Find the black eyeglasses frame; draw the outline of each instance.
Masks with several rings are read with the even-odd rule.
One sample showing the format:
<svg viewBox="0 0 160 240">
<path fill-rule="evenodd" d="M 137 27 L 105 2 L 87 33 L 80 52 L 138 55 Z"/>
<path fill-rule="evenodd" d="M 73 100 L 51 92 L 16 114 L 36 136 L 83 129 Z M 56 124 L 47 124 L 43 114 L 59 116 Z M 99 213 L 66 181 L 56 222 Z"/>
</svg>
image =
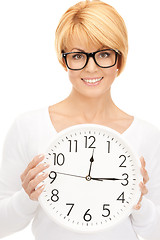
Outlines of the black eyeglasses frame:
<svg viewBox="0 0 160 240">
<path fill-rule="evenodd" d="M 111 49 L 101 49 L 103 50 L 99 50 L 94 52 L 88 53 L 81 51 L 72 52 L 68 52 L 66 53 L 62 52 L 62 57 L 64 58 L 67 68 L 71 70 L 75 70 L 76 71 L 81 70 L 86 67 L 86 66 L 88 62 L 90 57 L 91 57 L 95 60 L 94 61 L 96 64 L 97 65 L 102 68 L 110 68 L 114 66 L 115 66 L 115 65 L 117 61 L 117 57 L 119 53 L 120 56 L 120 52 L 119 50 Z M 101 66 L 97 63 L 95 58 L 95 54 L 99 52 L 105 51 L 107 50 L 111 50 L 115 52 L 115 63 L 113 65 L 105 67 Z M 73 69 L 68 66 L 67 59 L 67 55 L 72 53 L 82 53 L 86 55 L 87 57 L 85 65 L 82 68 L 78 69 Z"/>
</svg>

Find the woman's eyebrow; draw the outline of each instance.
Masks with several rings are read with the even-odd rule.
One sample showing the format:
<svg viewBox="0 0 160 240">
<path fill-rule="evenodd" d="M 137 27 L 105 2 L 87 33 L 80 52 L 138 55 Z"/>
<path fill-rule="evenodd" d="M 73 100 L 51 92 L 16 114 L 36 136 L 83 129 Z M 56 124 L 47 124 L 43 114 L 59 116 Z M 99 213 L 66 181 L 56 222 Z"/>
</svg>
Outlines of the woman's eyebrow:
<svg viewBox="0 0 160 240">
<path fill-rule="evenodd" d="M 74 48 L 70 51 L 72 52 L 73 50 L 77 50 L 81 52 L 86 52 L 82 49 L 76 48 Z M 105 49 L 109 48 L 105 46 L 101 46 L 101 47 L 96 50 L 98 51 L 104 49 Z"/>
<path fill-rule="evenodd" d="M 82 52 L 86 52 L 83 50 L 78 48 L 74 48 L 70 51 L 77 50 Z"/>
</svg>

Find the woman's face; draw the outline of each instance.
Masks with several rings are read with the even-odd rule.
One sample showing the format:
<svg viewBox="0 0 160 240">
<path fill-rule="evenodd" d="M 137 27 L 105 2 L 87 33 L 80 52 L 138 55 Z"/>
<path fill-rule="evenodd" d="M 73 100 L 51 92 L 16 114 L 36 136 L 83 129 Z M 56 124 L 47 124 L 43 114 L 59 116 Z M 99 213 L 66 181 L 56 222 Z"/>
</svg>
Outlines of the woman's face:
<svg viewBox="0 0 160 240">
<path fill-rule="evenodd" d="M 89 60 L 85 68 L 82 69 L 77 71 L 68 69 L 68 74 L 70 81 L 72 84 L 73 90 L 86 97 L 93 98 L 101 97 L 103 95 L 108 93 L 115 78 L 117 73 L 117 62 L 116 65 L 110 68 L 102 68 L 97 65 L 96 64 L 93 58 L 89 58 Z M 71 42 L 69 47 L 67 48 L 67 52 L 80 51 L 80 50 L 84 52 L 90 53 L 93 52 L 107 48 L 106 46 L 102 47 L 95 45 L 91 44 L 88 48 L 81 40 L 74 38 L 74 41 Z M 97 80 L 102 79 L 96 83 L 92 84 L 91 83 L 87 83 L 86 80 L 93 80 L 93 79 Z"/>
</svg>

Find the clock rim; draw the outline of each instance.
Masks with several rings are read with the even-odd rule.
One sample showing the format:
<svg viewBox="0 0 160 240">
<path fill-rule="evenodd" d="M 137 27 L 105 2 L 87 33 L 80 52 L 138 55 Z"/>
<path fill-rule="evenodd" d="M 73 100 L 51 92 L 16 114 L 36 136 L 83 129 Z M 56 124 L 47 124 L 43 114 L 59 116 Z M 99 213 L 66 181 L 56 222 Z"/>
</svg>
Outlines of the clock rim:
<svg viewBox="0 0 160 240">
<path fill-rule="evenodd" d="M 134 151 L 132 146 L 127 141 L 124 136 L 115 130 L 106 126 L 98 124 L 90 123 L 86 123 L 88 124 L 77 124 L 64 129 L 56 134 L 52 139 L 48 145 L 48 147 L 46 147 L 45 156 L 48 154 L 48 151 L 56 140 L 61 137 L 70 132 L 71 131 L 77 130 L 84 127 L 86 128 L 90 128 L 89 127 L 107 131 L 115 135 L 122 140 L 123 144 L 124 143 L 136 160 L 137 168 L 139 168 L 139 174 L 140 172 L 140 168 L 141 166 L 138 154 L 135 152 Z M 45 207 L 43 201 L 41 197 L 43 195 L 40 195 L 38 199 L 40 205 L 49 218 L 57 224 L 63 227 L 68 230 L 80 233 L 92 233 L 105 231 L 109 230 L 113 228 L 117 225 L 123 222 L 131 214 L 134 210 L 133 208 L 129 209 L 128 210 L 120 219 L 110 226 L 109 224 L 109 226 L 97 228 L 95 230 L 92 226 L 92 229 L 74 229 L 74 227 L 69 226 L 71 225 L 64 224 L 64 222 L 51 216 L 48 211 Z M 139 200 L 141 195 L 140 188 L 137 192 L 136 190 L 137 197 L 134 198 L 135 202 Z M 139 181 L 143 181 L 143 178 L 140 173 L 138 177 Z M 42 162 L 46 159 L 44 157 L 44 159 Z"/>
</svg>

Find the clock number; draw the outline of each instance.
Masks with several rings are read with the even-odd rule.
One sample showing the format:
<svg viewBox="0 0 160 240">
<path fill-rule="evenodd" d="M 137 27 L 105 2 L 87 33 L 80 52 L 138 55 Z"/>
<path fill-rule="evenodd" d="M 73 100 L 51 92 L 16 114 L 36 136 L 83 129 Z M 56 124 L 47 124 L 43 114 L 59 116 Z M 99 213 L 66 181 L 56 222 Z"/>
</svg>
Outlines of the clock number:
<svg viewBox="0 0 160 240">
<path fill-rule="evenodd" d="M 72 147 L 73 143 L 72 144 L 73 141 L 72 140 L 68 140 L 69 142 L 69 151 L 70 153 L 72 151 Z M 75 144 L 75 152 L 77 152 L 77 140 L 74 140 Z"/>
<path fill-rule="evenodd" d="M 74 204 L 70 203 L 66 203 L 66 205 L 71 205 L 71 207 L 67 215 L 68 217 L 70 213 L 73 208 Z"/>
<path fill-rule="evenodd" d="M 57 202 L 59 199 L 58 195 L 59 191 L 57 189 L 53 189 L 51 193 L 52 193 L 51 199 L 53 202 Z"/>
<path fill-rule="evenodd" d="M 57 176 L 57 173 L 53 171 L 51 171 L 49 175 L 49 179 L 50 178 L 53 180 L 49 183 L 52 184 L 53 183 Z"/>
<path fill-rule="evenodd" d="M 57 156 L 56 153 L 53 153 L 54 157 L 54 165 L 59 164 L 57 165 L 62 166 L 64 164 L 65 160 L 65 158 L 63 154 L 61 153 L 60 152 Z"/>
<path fill-rule="evenodd" d="M 124 155 L 120 155 L 119 158 L 122 158 L 123 156 L 124 159 L 122 163 L 121 163 L 119 167 L 125 167 L 127 166 L 123 165 L 126 160 L 126 156 Z"/>
<path fill-rule="evenodd" d="M 107 207 L 111 205 L 108 204 L 104 204 L 103 206 L 103 210 L 108 212 L 105 214 L 107 215 L 104 215 L 102 214 L 103 217 L 108 217 L 110 215 L 110 211 Z"/>
<path fill-rule="evenodd" d="M 86 222 L 89 222 L 92 218 L 91 214 L 87 213 L 91 210 L 89 208 L 84 215 L 83 218 Z"/>
<path fill-rule="evenodd" d="M 95 142 L 96 141 L 95 136 L 91 136 L 87 137 L 89 136 L 84 136 L 85 138 L 85 148 L 97 148 L 93 146 L 92 146 Z M 93 139 L 92 143 L 88 146 L 88 139 L 91 139 L 92 137 Z"/>
<path fill-rule="evenodd" d="M 116 199 L 122 201 L 123 204 L 125 200 L 124 196 L 124 192 L 122 192 L 122 194 Z"/>
<path fill-rule="evenodd" d="M 128 176 L 129 178 L 128 174 L 124 173 L 123 175 L 122 173 L 122 176 L 126 176 L 124 179 L 125 182 L 126 180 L 126 183 L 120 183 L 124 186 L 128 185 L 129 181 L 128 180 Z"/>
<path fill-rule="evenodd" d="M 110 153 L 110 141 L 107 141 L 108 145 L 108 153 Z"/>
</svg>

